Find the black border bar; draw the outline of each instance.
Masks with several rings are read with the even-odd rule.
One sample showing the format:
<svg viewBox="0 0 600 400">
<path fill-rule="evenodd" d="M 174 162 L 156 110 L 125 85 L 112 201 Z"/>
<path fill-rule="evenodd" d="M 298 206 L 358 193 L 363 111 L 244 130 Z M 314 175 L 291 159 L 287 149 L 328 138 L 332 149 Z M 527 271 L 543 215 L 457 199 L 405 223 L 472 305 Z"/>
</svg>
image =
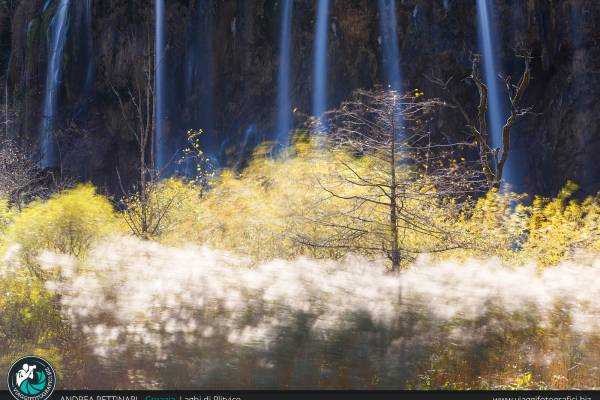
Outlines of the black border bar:
<svg viewBox="0 0 600 400">
<path fill-rule="evenodd" d="M 144 390 L 57 390 L 50 396 L 50 400 L 262 400 L 279 399 L 301 400 L 342 399 L 346 400 L 359 399 L 379 400 L 422 399 L 442 400 L 446 399 L 475 400 L 600 400 L 600 391 L 581 390 L 553 391 L 541 391 L 537 390 L 525 391 L 398 391 L 342 391 L 338 390 L 324 391 L 298 390 L 281 391 L 251 390 L 199 390 L 158 390 L 154 391 Z M 0 391 L 0 399 L 12 399 L 10 392 L 6 391 Z"/>
</svg>

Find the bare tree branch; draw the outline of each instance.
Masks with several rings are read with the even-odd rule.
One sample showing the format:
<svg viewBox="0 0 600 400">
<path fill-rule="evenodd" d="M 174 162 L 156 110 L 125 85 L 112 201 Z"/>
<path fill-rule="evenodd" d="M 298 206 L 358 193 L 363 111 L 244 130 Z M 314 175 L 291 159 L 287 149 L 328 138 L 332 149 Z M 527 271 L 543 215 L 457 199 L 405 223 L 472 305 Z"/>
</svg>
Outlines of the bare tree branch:
<svg viewBox="0 0 600 400">
<path fill-rule="evenodd" d="M 324 207 L 312 221 L 328 229 L 329 235 L 317 239 L 299 235 L 297 239 L 299 244 L 321 248 L 335 248 L 356 250 L 376 254 L 385 254 L 391 262 L 391 271 L 398 271 L 402 263 L 412 259 L 420 252 L 434 252 L 453 249 L 463 244 L 455 243 L 447 225 L 441 226 L 428 214 L 446 199 L 459 197 L 481 190 L 486 181 L 476 169 L 467 168 L 467 162 L 454 161 L 453 152 L 457 147 L 451 144 L 435 145 L 431 139 L 428 127 L 432 113 L 443 104 L 437 99 L 424 99 L 420 93 L 405 95 L 383 90 L 368 91 L 358 90 L 350 101 L 344 102 L 339 109 L 328 112 L 325 116 L 329 132 L 325 143 L 339 167 L 333 167 L 330 177 L 317 178 L 317 183 L 328 196 L 328 201 L 339 203 L 338 207 Z M 417 236 L 426 241 L 428 245 L 416 245 L 413 240 Z M 313 125 L 319 121 L 310 120 Z"/>
<path fill-rule="evenodd" d="M 530 81 L 530 62 L 531 58 L 530 51 L 526 51 L 520 56 L 524 61 L 524 69 L 517 85 L 512 85 L 510 75 L 504 79 L 510 106 L 510 112 L 500 132 L 502 142 L 500 148 L 492 148 L 490 141 L 490 134 L 487 122 L 488 95 L 488 89 L 483 80 L 479 69 L 480 59 L 479 55 L 473 55 L 471 73 L 469 77 L 478 89 L 479 99 L 476 118 L 472 118 L 458 99 L 450 85 L 452 78 L 445 80 L 439 77 L 427 76 L 428 80 L 440 87 L 449 99 L 444 105 L 458 110 L 464 120 L 469 133 L 474 139 L 477 144 L 481 168 L 488 182 L 490 188 L 499 188 L 502 182 L 503 172 L 510 153 L 510 133 L 515 121 L 531 112 L 531 107 L 522 108 L 520 104 Z"/>
</svg>

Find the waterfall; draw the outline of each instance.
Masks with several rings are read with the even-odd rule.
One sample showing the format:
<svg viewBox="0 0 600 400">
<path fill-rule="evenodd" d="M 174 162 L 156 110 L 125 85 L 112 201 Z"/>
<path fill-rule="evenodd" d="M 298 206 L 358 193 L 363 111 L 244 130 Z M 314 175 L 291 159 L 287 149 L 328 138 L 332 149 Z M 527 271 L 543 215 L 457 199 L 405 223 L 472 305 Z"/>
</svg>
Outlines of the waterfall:
<svg viewBox="0 0 600 400">
<path fill-rule="evenodd" d="M 329 15 L 329 0 L 318 0 L 315 36 L 313 68 L 313 85 L 312 114 L 319 118 L 327 109 L 327 72 L 328 68 L 327 61 L 328 39 Z M 322 125 L 325 122 L 321 120 Z"/>
<path fill-rule="evenodd" d="M 165 0 L 155 0 L 155 77 L 154 99 L 155 127 L 154 145 L 155 159 L 155 168 L 159 171 L 163 169 L 167 164 L 166 145 L 166 139 L 164 129 L 164 120 L 166 115 L 165 104 L 165 84 L 164 80 L 165 66 L 165 33 L 164 28 L 165 20 Z"/>
<path fill-rule="evenodd" d="M 290 88 L 291 54 L 292 9 L 293 7 L 293 0 L 281 0 L 281 14 L 280 51 L 280 57 L 278 75 L 277 114 L 277 123 L 276 128 L 277 144 L 281 146 L 287 146 L 289 143 L 289 132 L 291 128 L 291 111 Z"/>
<path fill-rule="evenodd" d="M 502 93 L 499 87 L 498 68 L 498 47 L 493 38 L 497 36 L 497 31 L 494 26 L 494 17 L 493 13 L 492 0 L 477 0 L 477 12 L 479 44 L 482 55 L 482 59 L 484 80 L 488 90 L 488 130 L 491 143 L 491 147 L 496 148 L 501 147 L 502 141 L 502 129 L 504 121 L 505 108 L 502 101 Z M 504 180 L 507 182 L 513 182 L 512 176 L 511 159 L 509 158 L 504 169 Z"/>
<path fill-rule="evenodd" d="M 44 95 L 42 118 L 41 135 L 41 167 L 46 168 L 58 166 L 58 145 L 54 133 L 54 123 L 60 86 L 62 70 L 61 66 L 63 53 L 68 27 L 68 12 L 70 4 L 70 0 L 60 0 L 58 4 L 48 28 L 47 39 L 48 37 L 48 62 L 46 74 L 46 81 Z M 49 6 L 49 2 L 45 3 L 44 10 Z"/>
<path fill-rule="evenodd" d="M 378 0 L 379 12 L 382 53 L 382 63 L 385 76 L 383 77 L 386 88 L 398 92 L 403 92 L 400 64 L 400 58 L 398 38 L 395 0 Z M 396 123 L 397 131 L 395 132 L 397 137 L 401 135 L 402 118 L 400 113 L 398 113 Z M 401 107 L 399 105 L 394 107 Z"/>
<path fill-rule="evenodd" d="M 202 148 L 206 156 L 210 158 L 214 166 L 219 164 L 219 144 L 215 135 L 214 127 L 213 63 L 212 33 L 213 21 L 213 0 L 197 0 L 195 8 L 191 15 L 191 21 L 187 35 L 186 60 L 184 68 L 184 98 L 188 117 L 180 131 L 184 132 L 191 127 L 200 128 L 205 132 L 200 139 Z M 177 138 L 178 151 L 188 146 L 187 137 L 181 136 Z M 191 173 L 195 173 L 194 169 Z"/>
<path fill-rule="evenodd" d="M 396 5 L 395 0 L 378 0 L 381 37 L 381 42 L 383 53 L 383 58 L 382 63 L 385 76 L 384 77 L 386 87 L 398 91 L 402 90 L 398 36 L 397 30 L 396 9 Z"/>
</svg>

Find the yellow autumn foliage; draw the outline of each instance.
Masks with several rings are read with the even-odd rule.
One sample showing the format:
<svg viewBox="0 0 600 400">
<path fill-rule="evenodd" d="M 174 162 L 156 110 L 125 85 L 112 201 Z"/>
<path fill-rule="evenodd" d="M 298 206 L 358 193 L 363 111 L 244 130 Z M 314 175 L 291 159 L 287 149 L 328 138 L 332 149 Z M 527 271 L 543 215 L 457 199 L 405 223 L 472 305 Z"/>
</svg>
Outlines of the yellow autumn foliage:
<svg viewBox="0 0 600 400">
<path fill-rule="evenodd" d="M 276 258 L 292 258 L 303 255 L 318 258 L 339 259 L 350 252 L 385 259 L 382 242 L 388 239 L 385 227 L 389 220 L 389 211 L 383 203 L 386 197 L 375 188 L 347 183 L 352 173 L 339 165 L 350 165 L 354 171 L 374 179 L 386 168 L 376 157 L 356 157 L 345 153 L 324 151 L 313 143 L 298 143 L 294 148 L 274 158 L 266 147 L 259 148 L 245 169 L 238 171 L 225 169 L 214 180 L 208 192 L 194 181 L 174 178 L 154 182 L 146 194 L 149 232 L 145 238 L 173 245 L 194 243 L 236 252 L 258 261 Z M 416 229 L 403 229 L 401 239 L 403 262 L 406 267 L 420 253 L 429 253 L 438 258 L 484 258 L 496 256 L 515 265 L 535 261 L 541 267 L 555 265 L 564 260 L 600 250 L 600 203 L 597 196 L 579 200 L 572 196 L 578 187 L 568 182 L 555 198 L 546 198 L 493 190 L 481 197 L 440 198 L 430 201 L 408 198 L 403 205 L 405 212 L 421 225 Z M 97 193 L 92 185 L 82 185 L 59 193 L 47 200 L 37 200 L 18 212 L 5 200 L 0 200 L 0 245 L 18 244 L 24 257 L 31 263 L 43 249 L 82 257 L 93 242 L 107 235 L 134 232 L 130 225 L 140 225 L 142 204 L 138 193 L 125 198 L 125 211 L 116 212 L 108 199 Z M 414 194 L 434 192 L 425 179 L 411 179 Z M 365 198 L 382 200 L 382 204 L 362 204 L 347 200 Z M 396 172 L 400 178 L 411 172 L 401 165 Z"/>
<path fill-rule="evenodd" d="M 267 156 L 266 149 L 259 149 L 255 157 L 245 169 L 239 173 L 229 170 L 223 171 L 212 189 L 200 203 L 197 208 L 198 214 L 194 221 L 190 220 L 181 232 L 177 232 L 176 238 L 169 238 L 170 242 L 177 243 L 183 236 L 193 241 L 228 250 L 234 250 L 257 259 L 280 258 L 289 258 L 299 255 L 324 256 L 336 257 L 334 252 L 325 251 L 319 252 L 309 248 L 301 243 L 295 235 L 299 232 L 310 232 L 313 236 L 325 228 L 316 224 L 311 224 L 310 219 L 316 205 L 325 198 L 325 193 L 320 189 L 316 176 L 324 176 L 329 172 L 330 164 L 324 161 L 325 156 L 316 154 L 302 146 L 298 146 L 296 156 L 288 157 L 282 155 L 280 159 L 274 160 Z"/>
<path fill-rule="evenodd" d="M 561 261 L 575 257 L 586 252 L 597 252 L 600 248 L 600 203 L 597 197 L 588 197 L 582 201 L 578 201 L 572 198 L 573 193 L 577 190 L 577 185 L 569 181 L 555 198 L 536 197 L 528 210 L 528 238 L 523 247 L 524 257 L 536 260 L 540 266 L 555 265 Z"/>
<path fill-rule="evenodd" d="M 201 196 L 194 185 L 175 180 L 165 181 L 164 192 L 158 191 L 156 195 L 169 198 L 168 191 L 183 192 L 186 200 L 169 211 L 166 226 L 155 239 L 173 245 L 191 242 L 236 252 L 258 260 L 304 256 L 337 259 L 349 253 L 357 253 L 381 258 L 385 257 L 379 241 L 385 238 L 377 230 L 388 222 L 389 211 L 385 206 L 369 204 L 357 206 L 357 202 L 347 200 L 353 197 L 385 198 L 374 188 L 349 184 L 343 180 L 350 172 L 340 168 L 340 161 L 351 165 L 354 170 L 364 175 L 376 176 L 378 169 L 383 168 L 373 156 L 354 157 L 350 155 L 323 151 L 309 143 L 299 143 L 290 151 L 275 158 L 271 157 L 267 148 L 260 148 L 246 168 L 238 172 L 226 169 L 217 177 L 211 190 Z M 407 212 L 429 229 L 404 229 L 401 241 L 405 266 L 420 253 L 429 253 L 438 258 L 484 258 L 496 256 L 515 265 L 535 261 L 541 266 L 553 265 L 582 253 L 600 250 L 600 204 L 596 196 L 579 201 L 571 198 L 576 186 L 569 182 L 557 197 L 550 199 L 494 190 L 478 198 L 448 198 L 424 202 L 408 198 L 403 206 Z M 434 191 L 424 180 L 415 181 L 414 193 Z M 371 235 L 349 234 L 351 229 L 379 233 Z M 400 166 L 396 172 L 400 177 L 407 172 Z M 344 240 L 347 246 L 327 246 Z M 339 197 L 331 196 L 333 190 Z"/>
<path fill-rule="evenodd" d="M 126 210 L 120 213 L 120 225 L 122 229 L 144 239 L 160 240 L 168 242 L 177 236 L 180 241 L 185 239 L 182 237 L 178 237 L 177 232 L 185 232 L 185 226 L 192 225 L 197 218 L 198 212 L 197 207 L 203 192 L 203 188 L 195 184 L 195 182 L 177 178 L 171 178 L 148 183 L 143 196 L 139 193 L 134 193 L 122 199 Z"/>
<path fill-rule="evenodd" d="M 47 200 L 40 200 L 32 202 L 16 216 L 6 232 L 8 241 L 19 245 L 22 256 L 29 262 L 34 262 L 34 258 L 44 250 L 81 257 L 85 255 L 86 250 L 97 240 L 109 234 L 121 232 L 117 223 L 112 205 L 106 197 L 98 194 L 93 186 L 88 184 L 83 184 L 56 194 Z"/>
<path fill-rule="evenodd" d="M 377 187 L 356 185 L 349 182 L 353 172 L 374 179 L 386 169 L 376 157 L 325 151 L 310 143 L 298 143 L 294 148 L 273 158 L 267 148 L 260 148 L 244 170 L 223 170 L 207 192 L 197 181 L 173 178 L 151 183 L 143 204 L 138 193 L 124 199 L 125 209 L 117 212 L 109 200 L 88 184 L 57 193 L 49 199 L 34 201 L 18 212 L 6 199 L 0 199 L 0 249 L 3 253 L 14 244 L 19 248 L 18 262 L 0 260 L 0 307 L 0 322 L 7 340 L 0 342 L 0 368 L 27 352 L 41 354 L 52 361 L 60 371 L 77 371 L 85 357 L 85 342 L 64 320 L 58 294 L 46 285 L 45 276 L 30 273 L 38 255 L 45 250 L 85 258 L 87 250 L 97 242 L 110 235 L 137 234 L 130 225 L 139 223 L 144 214 L 150 229 L 144 239 L 158 241 L 172 246 L 198 244 L 247 256 L 256 262 L 278 258 L 291 259 L 302 256 L 324 259 L 338 259 L 352 253 L 381 259 L 386 256 L 381 244 L 389 233 L 380 227 L 387 226 L 389 214 L 384 203 L 385 197 Z M 418 195 L 436 193 L 425 177 L 415 178 L 407 166 L 399 166 L 395 173 L 413 186 L 402 208 L 419 223 L 419 228 L 402 230 L 401 242 L 405 268 L 418 254 L 427 253 L 439 259 L 500 258 L 505 264 L 515 266 L 533 261 L 541 268 L 549 268 L 562 262 L 600 251 L 600 199 L 597 195 L 578 200 L 574 195 L 578 186 L 569 182 L 553 199 L 493 190 L 484 195 L 463 196 L 459 198 L 429 196 L 425 202 Z M 547 377 L 524 370 L 516 371 L 498 368 L 503 384 L 494 388 L 518 389 L 543 387 L 564 388 L 570 372 L 553 365 Z M 466 367 L 454 365 L 456 354 L 442 342 L 430 367 L 423 375 L 421 388 L 464 388 L 465 382 L 449 378 L 446 371 L 455 369 L 460 377 Z M 520 336 L 495 338 L 508 341 L 497 344 L 498 348 L 535 339 L 544 346 L 543 340 L 563 340 L 549 327 L 519 332 Z M 491 348 L 485 362 L 492 366 L 507 365 L 506 359 L 519 360 L 522 348 L 514 346 L 515 355 Z M 557 314 L 557 333 L 567 323 Z M 360 199 L 366 197 L 376 201 L 363 205 Z M 569 385 L 574 385 L 578 377 L 570 377 Z M 481 388 L 490 388 L 487 382 L 480 382 Z"/>
<path fill-rule="evenodd" d="M 197 218 L 187 218 L 181 229 L 162 239 L 174 244 L 189 241 L 238 252 L 258 260 L 277 258 L 291 258 L 302 255 L 318 258 L 339 258 L 350 253 L 359 253 L 380 258 L 385 256 L 382 252 L 382 243 L 389 240 L 389 206 L 385 205 L 386 195 L 376 186 L 358 185 L 350 182 L 354 172 L 377 180 L 386 170 L 377 157 L 364 156 L 359 157 L 337 152 L 324 152 L 312 143 L 298 143 L 293 149 L 275 159 L 270 157 L 266 148 L 259 149 L 247 167 L 239 173 L 229 170 L 223 171 L 213 187 L 195 208 L 198 213 Z M 402 204 L 403 212 L 414 216 L 413 221 L 401 230 L 401 246 L 405 251 L 403 258 L 405 265 L 419 253 L 457 247 L 451 234 L 457 228 L 452 222 L 456 220 L 463 205 L 452 199 L 441 201 L 419 198 L 418 194 L 432 193 L 435 189 L 427 185 L 424 177 L 415 183 L 415 188 Z M 396 173 L 400 178 L 408 173 L 407 167 L 398 167 Z M 364 198 L 372 200 L 365 203 Z"/>
</svg>

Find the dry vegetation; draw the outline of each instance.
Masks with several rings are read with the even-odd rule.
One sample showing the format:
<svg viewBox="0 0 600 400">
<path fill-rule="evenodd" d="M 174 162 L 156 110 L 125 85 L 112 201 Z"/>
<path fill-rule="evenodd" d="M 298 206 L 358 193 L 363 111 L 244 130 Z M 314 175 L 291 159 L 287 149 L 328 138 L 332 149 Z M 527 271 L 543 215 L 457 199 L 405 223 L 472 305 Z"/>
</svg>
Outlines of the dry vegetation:
<svg viewBox="0 0 600 400">
<path fill-rule="evenodd" d="M 6 366 L 19 355 L 32 352 L 50 359 L 66 387 L 126 387 L 363 388 L 588 388 L 600 386 L 598 343 L 599 292 L 600 204 L 598 197 L 574 200 L 575 184 L 569 182 L 555 198 L 533 198 L 487 187 L 485 178 L 450 145 L 433 146 L 425 127 L 435 101 L 425 102 L 416 96 L 383 98 L 363 93 L 330 116 L 330 141 L 299 140 L 285 153 L 273 158 L 267 145 L 258 148 L 244 170 L 208 171 L 200 149 L 193 151 L 197 174 L 192 178 L 149 179 L 143 191 L 123 197 L 120 209 L 89 185 L 81 185 L 32 201 L 19 196 L 19 186 L 5 185 L 0 202 L 0 366 Z M 360 124 L 367 124 L 378 133 L 361 138 Z M 8 178 L 14 169 L 9 161 L 2 166 Z M 366 105 L 377 112 L 362 113 Z"/>
</svg>

